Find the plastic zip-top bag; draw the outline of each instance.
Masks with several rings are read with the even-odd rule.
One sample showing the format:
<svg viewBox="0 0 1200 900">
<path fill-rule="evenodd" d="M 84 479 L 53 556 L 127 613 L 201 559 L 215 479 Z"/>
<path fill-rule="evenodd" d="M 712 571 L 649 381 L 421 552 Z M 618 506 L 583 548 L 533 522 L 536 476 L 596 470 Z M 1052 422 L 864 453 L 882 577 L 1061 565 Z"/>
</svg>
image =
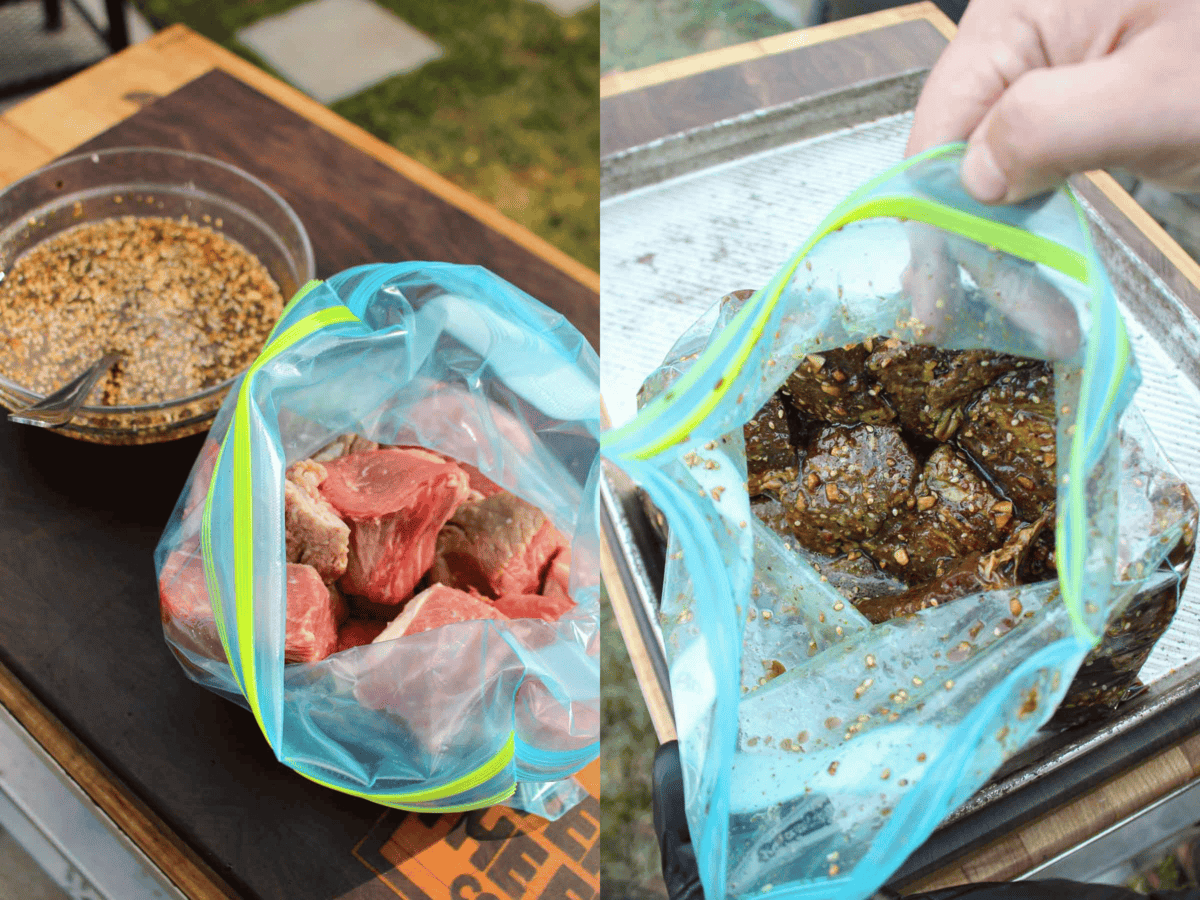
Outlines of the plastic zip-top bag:
<svg viewBox="0 0 1200 900">
<path fill-rule="evenodd" d="M 660 619 L 668 655 L 689 825 L 707 897 L 868 897 L 941 822 L 1049 720 L 1090 651 L 1139 602 L 1139 618 L 1160 629 L 1117 661 L 1134 673 L 1173 612 L 1194 543 L 1195 507 L 1185 487 L 1128 406 L 1140 379 L 1119 311 L 1079 206 L 1067 189 L 1021 207 L 983 207 L 963 192 L 957 175 L 963 147 L 955 144 L 909 159 L 848 196 L 766 286 L 726 297 L 685 334 L 643 388 L 639 416 L 604 436 L 603 452 L 639 483 L 667 519 L 669 538 Z M 1085 703 L 1123 691 L 1102 679 L 1079 693 Z"/>
<path fill-rule="evenodd" d="M 598 755 L 599 613 L 598 529 L 595 505 L 599 427 L 598 356 L 568 321 L 481 267 L 416 262 L 358 267 L 302 289 L 284 311 L 261 355 L 227 396 L 155 553 L 165 637 L 190 678 L 249 708 L 278 759 L 305 777 L 329 787 L 401 809 L 450 812 L 505 802 L 554 819 L 584 796 L 572 775 Z"/>
</svg>

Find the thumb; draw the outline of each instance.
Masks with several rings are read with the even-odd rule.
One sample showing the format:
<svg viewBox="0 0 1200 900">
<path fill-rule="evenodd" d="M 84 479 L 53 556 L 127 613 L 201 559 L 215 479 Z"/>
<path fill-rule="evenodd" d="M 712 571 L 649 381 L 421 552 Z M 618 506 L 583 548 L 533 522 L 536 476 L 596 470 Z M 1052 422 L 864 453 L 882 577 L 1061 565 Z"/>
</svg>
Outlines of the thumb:
<svg viewBox="0 0 1200 900">
<path fill-rule="evenodd" d="M 966 191 L 984 203 L 1017 203 L 1056 186 L 1072 173 L 1126 163 L 1147 151 L 1154 134 L 1154 92 L 1138 86 L 1147 80 L 1147 68 L 1132 64 L 1127 54 L 1115 54 L 1077 64 L 1037 69 L 1023 74 L 1005 91 L 970 136 L 960 175 Z"/>
</svg>

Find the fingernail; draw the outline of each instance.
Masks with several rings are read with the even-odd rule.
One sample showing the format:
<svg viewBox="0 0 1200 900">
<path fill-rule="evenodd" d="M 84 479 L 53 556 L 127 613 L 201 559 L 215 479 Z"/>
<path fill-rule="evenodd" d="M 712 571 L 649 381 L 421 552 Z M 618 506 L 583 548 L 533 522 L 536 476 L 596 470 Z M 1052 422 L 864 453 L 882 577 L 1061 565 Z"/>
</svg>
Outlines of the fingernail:
<svg viewBox="0 0 1200 900">
<path fill-rule="evenodd" d="M 981 202 L 988 203 L 997 203 L 1004 199 L 1008 191 L 1008 181 L 997 165 L 991 151 L 984 144 L 977 144 L 969 147 L 963 159 L 961 170 L 961 180 L 968 193 Z"/>
</svg>

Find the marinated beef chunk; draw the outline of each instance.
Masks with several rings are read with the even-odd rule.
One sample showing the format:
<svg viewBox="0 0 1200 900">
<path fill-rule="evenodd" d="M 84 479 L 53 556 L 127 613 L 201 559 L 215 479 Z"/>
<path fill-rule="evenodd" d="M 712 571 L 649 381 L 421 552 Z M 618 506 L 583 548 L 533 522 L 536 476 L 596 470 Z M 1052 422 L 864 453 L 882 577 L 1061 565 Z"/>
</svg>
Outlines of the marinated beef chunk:
<svg viewBox="0 0 1200 900">
<path fill-rule="evenodd" d="M 320 492 L 319 487 L 328 475 L 324 466 L 310 460 L 304 460 L 296 463 L 287 470 L 284 487 L 285 546 L 287 562 L 312 565 L 326 582 L 332 582 L 344 574 L 348 565 L 350 529 Z"/>
<path fill-rule="evenodd" d="M 1055 501 L 1056 424 L 1053 375 L 1049 365 L 1041 363 L 1005 375 L 983 391 L 967 409 L 965 422 L 959 434 L 959 443 L 975 462 L 1013 503 L 1019 516 L 1027 520 L 1037 519 L 1045 506 Z"/>
<path fill-rule="evenodd" d="M 406 449 L 384 449 L 342 456 L 327 463 L 328 476 L 320 487 L 321 494 L 350 526 L 349 562 L 340 583 L 345 591 L 378 603 L 397 605 L 408 598 L 433 561 L 438 531 L 470 493 L 468 478 L 458 466 L 429 451 Z"/>
<path fill-rule="evenodd" d="M 854 601 L 895 594 L 905 589 L 904 582 L 881 570 L 870 557 L 859 551 L 853 550 L 842 556 L 822 559 L 810 559 L 817 571 L 826 578 L 829 584 L 845 597 Z"/>
<path fill-rule="evenodd" d="M 402 612 L 375 637 L 373 643 L 380 643 L 458 622 L 481 619 L 506 619 L 505 615 L 488 602 L 470 594 L 442 584 L 434 584 L 407 603 Z"/>
<path fill-rule="evenodd" d="M 465 503 L 446 524 L 438 536 L 431 577 L 433 581 L 464 590 L 474 589 L 482 595 L 494 598 L 510 594 L 532 594 L 540 591 L 548 566 L 559 551 L 567 546 L 567 542 L 539 510 L 511 493 L 505 492 L 474 503 Z"/>
<path fill-rule="evenodd" d="M 890 339 L 881 343 L 869 359 L 867 367 L 877 380 L 903 426 L 921 436 L 939 441 L 947 441 L 963 422 L 964 406 L 981 390 L 1001 375 L 1025 363 L 1017 358 L 982 350 L 952 351 Z"/>
<path fill-rule="evenodd" d="M 845 545 L 854 550 L 854 544 L 873 535 L 890 520 L 907 513 L 914 502 L 912 491 L 916 481 L 918 466 L 897 427 L 861 425 L 854 427 L 831 426 L 821 431 L 808 452 L 797 481 L 785 488 L 780 500 L 793 509 L 789 514 L 793 533 L 801 545 L 818 552 L 833 554 Z"/>
<path fill-rule="evenodd" d="M 883 424 L 893 420 L 896 415 L 882 395 L 879 384 L 867 369 L 867 359 L 875 342 L 869 341 L 807 355 L 781 389 L 796 409 L 804 414 L 826 422 L 844 424 Z"/>
<path fill-rule="evenodd" d="M 946 443 L 935 449 L 926 462 L 915 490 L 916 504 L 913 510 L 889 522 L 886 528 L 863 545 L 883 569 L 911 585 L 920 584 L 945 573 L 957 559 L 975 551 L 985 552 L 1001 545 L 1005 535 L 1011 531 L 1013 503 L 999 498 L 966 457 Z"/>
<path fill-rule="evenodd" d="M 745 442 L 749 492 L 752 497 L 760 493 L 760 482 L 768 473 L 796 466 L 797 458 L 795 439 L 789 421 L 789 411 L 778 392 L 743 427 Z"/>
<path fill-rule="evenodd" d="M 973 552 L 959 559 L 941 576 L 896 595 L 875 597 L 862 600 L 851 598 L 856 608 L 870 621 L 877 624 L 902 615 L 910 615 L 925 609 L 938 606 L 983 591 L 1014 587 L 1020 584 L 1018 572 L 1030 548 L 1038 536 L 1055 517 L 1052 506 L 1034 524 L 1020 525 L 1001 548 L 987 553 Z"/>
</svg>

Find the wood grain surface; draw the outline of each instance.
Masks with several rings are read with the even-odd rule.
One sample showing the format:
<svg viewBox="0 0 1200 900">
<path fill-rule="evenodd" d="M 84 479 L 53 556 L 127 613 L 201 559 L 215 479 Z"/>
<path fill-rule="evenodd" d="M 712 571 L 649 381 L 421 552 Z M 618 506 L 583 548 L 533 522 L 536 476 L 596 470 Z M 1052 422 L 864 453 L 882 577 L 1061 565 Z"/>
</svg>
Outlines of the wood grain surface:
<svg viewBox="0 0 1200 900">
<path fill-rule="evenodd" d="M 631 91 L 774 54 L 787 52 L 919 19 L 926 21 L 948 38 L 954 33 L 955 25 L 933 2 L 920 2 L 826 23 L 807 28 L 775 35 L 645 67 L 632 72 L 615 72 L 600 78 L 600 95 L 602 100 Z"/>
<path fill-rule="evenodd" d="M 601 157 L 670 135 L 856 83 L 876 80 L 930 67 L 947 41 L 937 28 L 926 19 L 916 19 L 814 45 L 801 43 L 791 51 L 756 56 L 741 62 L 610 96 L 601 102 Z"/>
</svg>

